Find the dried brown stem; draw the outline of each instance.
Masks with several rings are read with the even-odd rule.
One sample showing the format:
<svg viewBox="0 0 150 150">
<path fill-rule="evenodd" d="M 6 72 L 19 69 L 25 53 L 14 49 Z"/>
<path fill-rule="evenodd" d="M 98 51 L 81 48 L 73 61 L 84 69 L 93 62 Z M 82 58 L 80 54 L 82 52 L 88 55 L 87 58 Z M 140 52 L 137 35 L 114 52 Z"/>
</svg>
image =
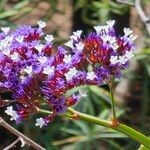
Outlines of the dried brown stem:
<svg viewBox="0 0 150 150">
<path fill-rule="evenodd" d="M 141 1 L 142 0 L 135 0 L 135 7 L 140 18 L 145 25 L 150 36 L 150 17 L 147 17 L 144 11 L 143 10 L 141 4 L 142 6 Z"/>
<path fill-rule="evenodd" d="M 8 150 L 15 146 L 20 140 L 19 138 L 17 139 L 12 143 L 3 149 L 4 150 Z"/>
<path fill-rule="evenodd" d="M 33 141 L 29 138 L 27 137 L 23 134 L 11 126 L 6 122 L 5 122 L 3 118 L 0 117 L 0 125 L 12 133 L 18 137 L 20 138 L 18 139 L 22 138 L 26 143 L 26 144 L 31 146 L 37 150 L 44 150 L 46 149 L 42 147 L 38 144 Z"/>
</svg>

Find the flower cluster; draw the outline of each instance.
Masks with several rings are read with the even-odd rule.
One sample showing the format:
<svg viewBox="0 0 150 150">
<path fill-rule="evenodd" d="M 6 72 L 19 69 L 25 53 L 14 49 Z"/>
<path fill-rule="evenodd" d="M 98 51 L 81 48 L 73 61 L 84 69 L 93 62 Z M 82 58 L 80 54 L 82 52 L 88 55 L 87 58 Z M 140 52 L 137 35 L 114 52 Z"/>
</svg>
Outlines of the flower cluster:
<svg viewBox="0 0 150 150">
<path fill-rule="evenodd" d="M 84 37 L 81 30 L 74 32 L 69 41 L 63 46 L 58 46 L 57 51 L 53 44 L 53 36 L 49 34 L 45 35 L 43 29 L 46 25 L 45 22 L 38 21 L 38 27 L 34 28 L 30 26 L 22 26 L 13 31 L 8 27 L 1 28 L 2 32 L 0 35 L 0 91 L 9 91 L 12 95 L 13 99 L 17 100 L 18 104 L 15 111 L 11 106 L 7 108 L 6 113 L 12 117 L 11 120 L 15 120 L 17 123 L 35 113 L 42 102 L 47 103 L 52 111 L 52 114 L 42 118 L 37 119 L 36 125 L 41 127 L 48 124 L 56 115 L 65 113 L 68 107 L 74 105 L 81 97 L 81 92 L 66 97 L 65 93 L 72 88 L 83 85 L 98 85 L 105 81 L 110 81 L 112 77 L 120 77 L 121 73 L 121 70 L 128 66 L 129 59 L 133 58 L 134 41 L 137 37 L 133 35 L 131 30 L 127 28 L 124 29 L 124 35 L 116 37 L 113 26 L 115 22 L 110 20 L 103 26 L 94 26 L 95 31 Z"/>
</svg>

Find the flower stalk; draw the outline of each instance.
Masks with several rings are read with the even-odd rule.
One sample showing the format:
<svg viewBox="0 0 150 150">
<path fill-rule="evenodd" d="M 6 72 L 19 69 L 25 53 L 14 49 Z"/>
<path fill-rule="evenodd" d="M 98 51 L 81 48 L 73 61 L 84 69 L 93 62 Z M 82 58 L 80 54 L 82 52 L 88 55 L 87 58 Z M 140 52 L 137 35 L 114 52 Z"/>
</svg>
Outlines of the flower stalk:
<svg viewBox="0 0 150 150">
<path fill-rule="evenodd" d="M 150 149 L 150 138 L 130 127 L 121 123 L 117 126 L 113 126 L 111 122 L 104 120 L 101 119 L 97 117 L 90 115 L 79 112 L 71 108 L 68 108 L 67 113 L 66 113 L 62 115 L 59 115 L 63 117 L 72 119 L 72 117 L 71 112 L 73 114 L 77 114 L 79 119 L 87 122 L 95 124 L 109 128 L 113 129 L 114 130 L 118 131 L 126 135 L 130 138 L 139 143 L 145 146 L 145 147 Z M 39 109 L 39 112 L 46 114 L 50 114 L 52 112 L 45 110 Z"/>
<path fill-rule="evenodd" d="M 110 96 L 112 111 L 113 115 L 112 122 L 115 122 L 113 123 L 117 125 L 118 123 L 115 109 L 115 105 L 114 94 L 114 90 L 113 92 L 114 88 L 114 77 L 112 77 L 112 79 L 109 85 L 110 92 Z"/>
</svg>

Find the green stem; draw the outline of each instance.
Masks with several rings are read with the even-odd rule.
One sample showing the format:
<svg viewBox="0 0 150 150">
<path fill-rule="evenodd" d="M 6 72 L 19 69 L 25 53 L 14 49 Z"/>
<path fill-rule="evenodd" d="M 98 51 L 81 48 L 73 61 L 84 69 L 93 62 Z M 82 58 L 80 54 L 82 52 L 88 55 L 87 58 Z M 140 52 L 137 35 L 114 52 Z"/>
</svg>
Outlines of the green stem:
<svg viewBox="0 0 150 150">
<path fill-rule="evenodd" d="M 113 92 L 114 88 L 114 78 L 112 78 L 112 80 L 110 84 L 109 83 L 110 94 L 111 104 L 113 116 L 113 120 L 116 121 L 117 121 L 116 113 L 115 109 L 115 105 L 114 94 L 114 90 Z"/>
<path fill-rule="evenodd" d="M 134 129 L 123 124 L 118 124 L 117 126 L 113 126 L 112 123 L 104 120 L 102 120 L 97 117 L 86 114 L 76 111 L 73 109 L 72 108 L 68 108 L 68 110 L 66 114 L 61 115 L 59 115 L 63 117 L 72 119 L 72 115 L 69 113 L 76 114 L 77 114 L 80 120 L 81 120 L 91 123 L 106 127 L 110 128 L 125 134 L 126 135 L 135 141 L 141 144 L 150 149 L 150 138 L 135 130 Z M 45 114 L 49 114 L 52 112 L 45 110 L 43 110 L 39 109 L 39 112 L 41 112 Z"/>
</svg>

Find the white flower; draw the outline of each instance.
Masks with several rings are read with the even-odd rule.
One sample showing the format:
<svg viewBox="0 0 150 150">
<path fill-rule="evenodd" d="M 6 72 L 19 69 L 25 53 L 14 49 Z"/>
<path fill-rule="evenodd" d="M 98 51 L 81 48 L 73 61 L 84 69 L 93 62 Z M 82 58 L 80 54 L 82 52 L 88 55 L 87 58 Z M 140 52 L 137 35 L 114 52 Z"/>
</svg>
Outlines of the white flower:
<svg viewBox="0 0 150 150">
<path fill-rule="evenodd" d="M 71 67 L 67 73 L 65 73 L 66 80 L 68 81 L 72 79 L 78 72 L 74 66 L 72 69 Z"/>
<path fill-rule="evenodd" d="M 84 44 L 81 42 L 79 42 L 79 43 L 75 45 L 77 50 L 80 52 L 82 52 L 83 48 L 84 48 Z"/>
<path fill-rule="evenodd" d="M 44 47 L 44 45 L 40 44 L 39 44 L 35 46 L 35 49 L 37 49 L 39 53 L 41 52 Z"/>
<path fill-rule="evenodd" d="M 1 30 L 6 34 L 9 32 L 10 28 L 11 27 L 2 27 Z"/>
<path fill-rule="evenodd" d="M 97 34 L 101 33 L 104 29 L 105 30 L 106 34 L 109 27 L 106 25 L 103 26 L 94 26 L 94 30 L 95 29 Z"/>
<path fill-rule="evenodd" d="M 46 26 L 46 22 L 40 21 L 37 22 L 39 26 L 39 28 L 44 28 Z"/>
<path fill-rule="evenodd" d="M 54 66 L 48 66 L 44 68 L 43 71 L 44 74 L 51 75 L 53 72 L 54 74 L 54 68 L 55 70 Z"/>
<path fill-rule="evenodd" d="M 137 35 L 134 35 L 132 33 L 129 37 L 133 42 L 137 37 Z"/>
<path fill-rule="evenodd" d="M 12 109 L 14 108 L 11 106 L 7 107 L 7 109 L 5 111 L 6 114 L 10 116 L 11 116 L 10 120 L 17 120 L 19 116 L 18 115 L 16 111 Z"/>
<path fill-rule="evenodd" d="M 39 118 L 35 120 L 37 121 L 36 122 L 35 126 L 39 126 L 41 129 L 45 124 L 45 122 L 43 118 Z"/>
<path fill-rule="evenodd" d="M 114 26 L 115 22 L 115 20 L 110 20 L 106 22 L 107 24 L 110 28 Z"/>
<path fill-rule="evenodd" d="M 6 110 L 5 111 L 6 114 L 11 116 L 13 111 L 14 111 L 12 106 L 8 106 Z"/>
<path fill-rule="evenodd" d="M 32 67 L 33 66 L 28 66 L 24 69 L 22 70 L 29 75 L 32 75 L 32 70 L 33 72 Z"/>
<path fill-rule="evenodd" d="M 1 50 L 6 48 L 9 47 L 13 39 L 13 36 L 7 36 L 2 40 L 0 42 L 0 48 Z"/>
<path fill-rule="evenodd" d="M 112 65 L 114 65 L 119 62 L 118 59 L 118 57 L 116 56 L 111 56 L 110 61 Z"/>
<path fill-rule="evenodd" d="M 11 57 L 10 58 L 14 61 L 18 61 L 19 59 L 19 54 L 15 52 L 9 56 Z"/>
<path fill-rule="evenodd" d="M 24 36 L 19 36 L 15 38 L 16 41 L 20 43 L 22 43 L 24 39 Z"/>
<path fill-rule="evenodd" d="M 4 48 L 2 51 L 3 54 L 9 56 L 10 54 L 10 49 L 8 48 Z"/>
<path fill-rule="evenodd" d="M 63 59 L 64 62 L 66 63 L 70 63 L 71 61 L 71 55 L 65 55 Z"/>
<path fill-rule="evenodd" d="M 69 41 L 65 43 L 65 45 L 71 48 L 74 48 L 73 44 L 73 40 L 69 40 Z"/>
<path fill-rule="evenodd" d="M 132 58 L 133 56 L 134 58 L 134 54 L 130 51 L 126 51 L 125 56 L 128 60 Z"/>
<path fill-rule="evenodd" d="M 117 43 L 113 43 L 112 45 L 111 43 L 111 47 L 115 50 L 117 50 L 119 46 L 118 45 Z"/>
<path fill-rule="evenodd" d="M 48 42 L 52 42 L 54 39 L 53 35 L 46 35 L 45 40 Z"/>
<path fill-rule="evenodd" d="M 128 36 L 134 32 L 132 30 L 128 28 L 124 28 L 123 30 L 125 35 Z"/>
<path fill-rule="evenodd" d="M 20 75 L 21 82 L 23 83 L 26 79 L 26 77 L 22 75 Z"/>
<path fill-rule="evenodd" d="M 19 117 L 19 116 L 16 111 L 13 111 L 10 119 L 11 121 L 14 120 L 16 121 Z"/>
<path fill-rule="evenodd" d="M 88 80 L 92 80 L 96 78 L 96 74 L 92 71 L 93 72 L 88 72 L 86 77 Z"/>
<path fill-rule="evenodd" d="M 78 40 L 76 39 L 80 38 L 81 34 L 82 34 L 82 30 L 78 30 L 78 31 L 72 33 L 74 34 L 69 37 L 73 40 Z"/>
<path fill-rule="evenodd" d="M 38 61 L 42 64 L 43 64 L 47 61 L 47 57 L 45 56 L 40 56 L 39 58 L 38 56 Z"/>
<path fill-rule="evenodd" d="M 124 65 L 128 60 L 124 55 L 123 56 L 119 56 L 119 60 L 118 61 L 119 63 Z"/>
</svg>

